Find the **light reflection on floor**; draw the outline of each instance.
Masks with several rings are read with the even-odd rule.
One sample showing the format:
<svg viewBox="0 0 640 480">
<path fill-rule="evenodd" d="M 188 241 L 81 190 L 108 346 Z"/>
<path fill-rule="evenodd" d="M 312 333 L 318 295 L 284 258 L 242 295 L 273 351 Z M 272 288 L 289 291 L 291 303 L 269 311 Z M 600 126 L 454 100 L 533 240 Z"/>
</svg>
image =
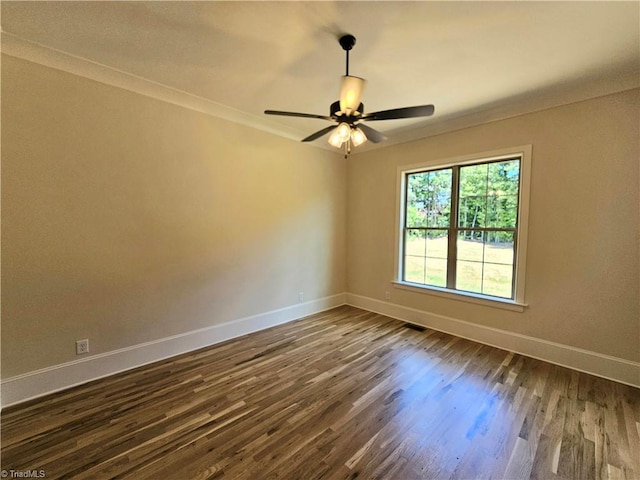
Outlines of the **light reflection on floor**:
<svg viewBox="0 0 640 480">
<path fill-rule="evenodd" d="M 382 432 L 386 438 L 401 433 L 408 437 L 401 445 L 401 456 L 408 460 L 416 461 L 415 456 L 424 456 L 427 451 L 431 470 L 438 469 L 434 462 L 442 462 L 443 472 L 449 472 L 448 466 L 458 463 L 477 435 L 485 436 L 498 415 L 501 422 L 509 420 L 505 417 L 512 413 L 503 409 L 503 398 L 506 390 L 502 384 L 503 376 L 496 374 L 504 359 L 513 355 L 501 350 L 489 369 L 485 364 L 483 376 L 473 362 L 473 356 L 461 369 L 458 362 L 456 369 L 447 359 L 429 354 L 428 348 L 413 346 L 409 355 L 406 350 L 397 354 L 392 367 L 392 394 L 386 401 L 392 396 L 397 409 L 420 414 L 400 415 L 386 425 Z M 471 354 L 485 354 L 484 350 L 492 348 L 469 342 Z M 489 375 L 496 376 L 496 381 L 490 389 L 485 379 Z"/>
</svg>

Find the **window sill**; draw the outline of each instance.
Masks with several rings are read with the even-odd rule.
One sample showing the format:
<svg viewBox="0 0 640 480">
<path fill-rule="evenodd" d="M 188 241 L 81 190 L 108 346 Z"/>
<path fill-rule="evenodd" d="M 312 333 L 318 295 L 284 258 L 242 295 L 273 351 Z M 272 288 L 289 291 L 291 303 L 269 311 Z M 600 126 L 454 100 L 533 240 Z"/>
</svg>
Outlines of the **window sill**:
<svg viewBox="0 0 640 480">
<path fill-rule="evenodd" d="M 528 305 L 511 300 L 470 293 L 471 292 L 454 291 L 437 287 L 425 286 L 408 282 L 394 281 L 392 283 L 395 288 L 397 288 L 418 293 L 432 295 L 453 300 L 467 302 L 495 308 L 519 312 L 523 312 Z"/>
</svg>

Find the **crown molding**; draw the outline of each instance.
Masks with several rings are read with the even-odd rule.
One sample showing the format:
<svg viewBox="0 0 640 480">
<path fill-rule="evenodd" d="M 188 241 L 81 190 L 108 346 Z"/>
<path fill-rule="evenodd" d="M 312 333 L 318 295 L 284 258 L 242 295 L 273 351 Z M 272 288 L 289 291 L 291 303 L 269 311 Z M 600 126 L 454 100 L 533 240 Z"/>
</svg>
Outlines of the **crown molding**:
<svg viewBox="0 0 640 480">
<path fill-rule="evenodd" d="M 385 130 L 388 140 L 382 145 L 371 145 L 369 141 L 359 148 L 354 154 L 364 153 L 370 151 L 410 142 L 450 132 L 516 117 L 627 91 L 640 88 L 640 78 L 635 70 L 630 70 L 613 77 L 596 77 L 570 83 L 551 86 L 535 92 L 531 92 L 515 97 L 501 100 L 487 104 L 459 114 L 442 116 L 436 121 L 425 120 L 420 124 L 393 130 Z"/>
<path fill-rule="evenodd" d="M 274 126 L 274 122 L 255 115 L 244 112 L 196 95 L 77 56 L 34 42 L 29 41 L 15 35 L 5 32 L 1 32 L 1 50 L 4 54 L 28 61 L 133 92 L 215 117 L 250 127 L 293 140 L 298 140 L 304 136 L 304 132 L 281 124 Z"/>
<path fill-rule="evenodd" d="M 0 50 L 4 54 L 25 60 L 146 96 L 292 140 L 298 141 L 309 133 L 277 122 L 272 119 L 247 113 L 202 97 L 114 68 L 37 43 L 22 38 L 13 34 L 1 31 Z M 382 144 L 366 143 L 351 153 L 359 154 L 475 126 L 604 96 L 640 87 L 640 78 L 635 69 L 606 77 L 595 75 L 589 78 L 552 86 L 536 91 L 531 91 L 516 97 L 498 100 L 464 112 L 440 116 L 406 128 L 384 130 L 389 139 Z M 342 151 L 338 151 L 324 142 L 308 142 L 309 145 L 342 155 Z"/>
</svg>

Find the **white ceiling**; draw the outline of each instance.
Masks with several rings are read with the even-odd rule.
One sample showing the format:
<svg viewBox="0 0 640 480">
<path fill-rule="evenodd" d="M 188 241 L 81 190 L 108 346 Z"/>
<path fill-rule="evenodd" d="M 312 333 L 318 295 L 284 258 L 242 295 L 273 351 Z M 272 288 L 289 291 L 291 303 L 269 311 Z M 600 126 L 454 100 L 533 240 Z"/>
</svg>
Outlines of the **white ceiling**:
<svg viewBox="0 0 640 480">
<path fill-rule="evenodd" d="M 328 114 L 329 104 L 338 98 L 339 78 L 345 70 L 344 53 L 336 39 L 343 33 L 353 33 L 358 41 L 350 57 L 350 73 L 368 79 L 363 101 L 367 111 L 434 103 L 437 113 L 428 119 L 382 121 L 369 124 L 388 135 L 390 144 L 640 86 L 640 2 L 394 2 L 368 1 L 279 2 L 1 2 L 3 52 L 46 63 L 45 58 L 59 58 L 50 64 L 60 69 L 75 63 L 77 72 L 101 69 L 106 82 L 119 75 L 139 84 L 144 78 L 156 90 L 163 87 L 174 96 L 189 93 L 189 103 L 207 102 L 206 111 L 292 138 L 301 138 L 328 125 L 320 120 L 266 116 L 261 113 L 266 109 Z M 317 146 L 326 146 L 326 138 L 314 141 Z"/>
</svg>

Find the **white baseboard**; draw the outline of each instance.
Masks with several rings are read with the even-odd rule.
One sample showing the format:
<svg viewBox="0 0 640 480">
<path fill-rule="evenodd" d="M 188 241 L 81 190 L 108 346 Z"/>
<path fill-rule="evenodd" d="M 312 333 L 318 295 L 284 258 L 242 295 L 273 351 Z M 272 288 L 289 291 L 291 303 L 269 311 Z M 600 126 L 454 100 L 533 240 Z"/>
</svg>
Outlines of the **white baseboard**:
<svg viewBox="0 0 640 480">
<path fill-rule="evenodd" d="M 345 304 L 381 314 L 407 322 L 420 325 L 457 336 L 619 382 L 640 388 L 640 363 L 481 325 L 349 293 L 342 293 L 217 325 L 73 361 L 4 379 L 0 384 L 2 408 L 20 403 L 94 380 L 208 346 L 284 323 Z"/>
<path fill-rule="evenodd" d="M 13 405 L 117 373 L 222 342 L 233 338 L 281 324 L 342 305 L 346 304 L 346 293 L 343 293 L 239 319 L 222 324 L 188 332 L 96 355 L 54 366 L 3 379 L 0 385 L 2 408 Z"/>
<path fill-rule="evenodd" d="M 416 324 L 488 345 L 503 349 L 548 362 L 636 387 L 640 387 L 640 363 L 536 338 L 476 324 L 469 322 L 370 298 L 349 293 L 347 293 L 347 304 L 404 321 L 409 323 Z"/>
</svg>

